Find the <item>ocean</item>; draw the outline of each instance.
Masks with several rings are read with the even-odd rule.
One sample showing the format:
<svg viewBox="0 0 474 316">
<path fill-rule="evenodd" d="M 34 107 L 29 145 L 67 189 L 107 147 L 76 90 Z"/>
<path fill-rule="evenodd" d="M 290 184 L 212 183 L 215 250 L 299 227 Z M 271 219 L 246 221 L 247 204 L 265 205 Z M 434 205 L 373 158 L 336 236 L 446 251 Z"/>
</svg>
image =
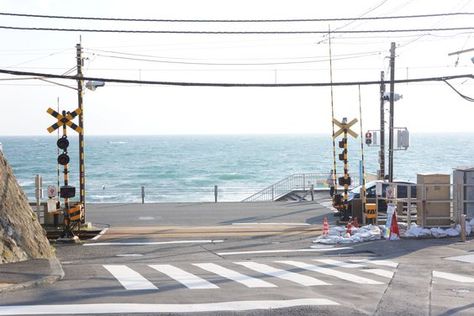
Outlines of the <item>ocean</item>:
<svg viewBox="0 0 474 316">
<path fill-rule="evenodd" d="M 87 202 L 113 202 L 124 203 L 141 202 L 141 186 L 145 187 L 145 201 L 150 202 L 195 202 L 214 201 L 214 186 L 218 185 L 218 201 L 239 201 L 268 186 L 292 174 L 305 173 L 319 173 L 322 179 L 326 178 L 332 168 L 332 141 L 330 135 L 227 135 L 223 136 L 205 135 L 161 136 L 86 136 L 86 182 Z M 394 178 L 415 181 L 417 173 L 452 173 L 453 167 L 474 165 L 474 134 L 410 134 L 410 148 L 405 151 L 394 151 Z M 4 154 L 14 170 L 17 179 L 30 199 L 34 200 L 34 177 L 38 174 L 42 176 L 44 188 L 58 183 L 56 136 L 0 136 Z M 349 171 L 354 178 L 358 176 L 361 156 L 360 139 L 349 141 Z M 78 187 L 78 147 L 76 135 L 70 135 L 70 183 Z M 366 172 L 376 173 L 378 166 L 378 147 L 368 147 L 364 145 Z M 338 173 L 343 173 L 342 165 L 338 162 Z M 336 148 L 337 155 L 342 149 Z"/>
</svg>

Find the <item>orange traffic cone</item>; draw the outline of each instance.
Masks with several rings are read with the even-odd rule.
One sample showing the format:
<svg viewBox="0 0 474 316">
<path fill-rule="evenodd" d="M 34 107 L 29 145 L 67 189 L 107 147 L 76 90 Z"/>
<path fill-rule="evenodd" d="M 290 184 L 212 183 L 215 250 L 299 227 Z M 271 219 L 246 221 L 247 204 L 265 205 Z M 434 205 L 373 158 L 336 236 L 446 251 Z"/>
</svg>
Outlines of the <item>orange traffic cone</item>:
<svg viewBox="0 0 474 316">
<path fill-rule="evenodd" d="M 323 224 L 323 236 L 327 236 L 329 233 L 329 226 L 328 222 L 327 217 L 324 217 Z"/>
<path fill-rule="evenodd" d="M 394 212 L 392 218 L 390 230 L 390 239 L 392 240 L 396 240 L 400 237 L 398 224 L 397 219 L 396 212 Z"/>
<path fill-rule="evenodd" d="M 349 221 L 346 227 L 346 234 L 347 234 L 351 235 L 352 229 L 352 221 Z"/>
</svg>

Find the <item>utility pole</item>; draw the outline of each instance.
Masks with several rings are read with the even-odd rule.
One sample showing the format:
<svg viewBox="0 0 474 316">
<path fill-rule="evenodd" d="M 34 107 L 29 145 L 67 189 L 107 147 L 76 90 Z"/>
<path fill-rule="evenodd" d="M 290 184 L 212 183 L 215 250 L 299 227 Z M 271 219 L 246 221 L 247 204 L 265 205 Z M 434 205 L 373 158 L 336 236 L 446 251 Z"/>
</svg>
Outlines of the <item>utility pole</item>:
<svg viewBox="0 0 474 316">
<path fill-rule="evenodd" d="M 384 71 L 381 71 L 381 75 L 380 96 L 380 141 L 379 162 L 380 166 L 379 171 L 379 179 L 383 181 L 385 174 L 385 114 L 385 110 L 384 106 L 385 102 L 384 98 L 385 92 Z"/>
<path fill-rule="evenodd" d="M 80 129 L 79 136 L 79 163 L 80 197 L 80 202 L 83 206 L 84 214 L 83 218 L 81 220 L 82 223 L 85 223 L 86 206 L 85 205 L 85 170 L 84 147 L 84 130 L 83 107 L 83 83 L 82 76 L 83 78 L 82 68 L 83 64 L 82 51 L 81 43 L 76 45 L 77 76 L 78 77 L 77 84 L 78 101 L 79 115 L 79 125 Z"/>
<path fill-rule="evenodd" d="M 396 46 L 395 42 L 392 42 L 390 52 L 390 93 L 389 97 L 390 107 L 389 135 L 389 182 L 393 182 L 393 166 L 394 144 L 394 91 L 395 81 L 394 83 L 395 77 L 395 50 Z"/>
</svg>

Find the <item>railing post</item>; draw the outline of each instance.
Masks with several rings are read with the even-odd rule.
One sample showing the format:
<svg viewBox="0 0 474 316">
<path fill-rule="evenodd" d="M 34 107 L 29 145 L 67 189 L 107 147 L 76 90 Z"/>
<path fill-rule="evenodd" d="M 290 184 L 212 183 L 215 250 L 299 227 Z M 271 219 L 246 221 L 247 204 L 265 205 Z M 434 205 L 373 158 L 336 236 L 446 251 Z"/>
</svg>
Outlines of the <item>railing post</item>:
<svg viewBox="0 0 474 316">
<path fill-rule="evenodd" d="M 141 194 L 142 204 L 146 203 L 145 202 L 145 188 L 142 184 L 141 189 Z"/>
<path fill-rule="evenodd" d="M 408 199 L 407 208 L 407 229 L 410 229 L 411 223 L 411 205 L 412 201 L 410 200 L 412 199 L 411 192 L 412 186 L 410 183 L 408 186 L 407 199 Z"/>
<path fill-rule="evenodd" d="M 37 217 L 39 221 L 40 219 L 41 206 L 42 190 L 42 179 L 41 175 L 36 175 L 35 178 L 35 189 L 36 205 Z"/>
<path fill-rule="evenodd" d="M 218 187 L 216 184 L 214 187 L 214 202 L 217 203 L 218 199 Z"/>
<path fill-rule="evenodd" d="M 310 195 L 311 193 L 311 201 L 314 201 L 314 184 L 311 184 L 310 191 L 311 189 Z"/>
<path fill-rule="evenodd" d="M 466 240 L 466 216 L 465 214 L 461 214 L 460 219 L 461 217 L 461 221 L 460 225 L 461 229 L 460 235 L 461 237 L 461 241 L 465 242 Z"/>
<path fill-rule="evenodd" d="M 307 190 L 306 189 L 306 178 L 304 173 L 303 175 L 303 191 Z"/>
<path fill-rule="evenodd" d="M 275 196 L 274 191 L 274 185 L 273 187 L 272 185 L 271 190 L 272 201 L 274 201 Z"/>
</svg>

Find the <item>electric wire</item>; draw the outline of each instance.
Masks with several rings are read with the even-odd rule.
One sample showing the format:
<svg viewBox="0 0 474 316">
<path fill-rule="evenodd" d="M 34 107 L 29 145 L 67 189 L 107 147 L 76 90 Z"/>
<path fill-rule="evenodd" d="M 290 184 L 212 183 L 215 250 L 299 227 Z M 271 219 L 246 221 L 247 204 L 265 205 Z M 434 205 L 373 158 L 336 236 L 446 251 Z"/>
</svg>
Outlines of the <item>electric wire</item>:
<svg viewBox="0 0 474 316">
<path fill-rule="evenodd" d="M 341 21 L 375 20 L 398 19 L 427 18 L 443 16 L 467 16 L 474 15 L 472 12 L 460 12 L 438 13 L 427 14 L 405 15 L 362 17 L 330 18 L 306 18 L 284 19 L 164 19 L 142 18 L 126 18 L 104 17 L 65 16 L 61 15 L 52 15 L 30 14 L 7 12 L 0 12 L 0 15 L 5 16 L 36 18 L 58 19 L 77 20 L 115 21 L 130 22 L 158 22 L 181 23 L 270 23 L 293 22 L 318 22 Z M 371 12 L 385 3 L 388 0 L 384 0 L 381 4 L 365 13 L 363 15 Z"/>
<path fill-rule="evenodd" d="M 459 91 L 451 84 L 446 80 L 443 80 L 446 84 L 460 96 L 464 99 L 470 102 L 474 102 L 474 98 L 467 96 L 463 94 Z"/>
<path fill-rule="evenodd" d="M 153 59 L 135 58 L 131 57 L 117 56 L 102 54 L 94 54 L 97 56 L 110 58 L 117 59 L 137 61 L 152 62 L 159 63 L 174 64 L 197 65 L 222 66 L 235 66 L 274 65 L 301 64 L 327 62 L 327 59 L 320 59 L 297 61 L 274 62 L 246 63 L 221 63 L 201 62 L 179 61 Z M 336 60 L 341 60 L 359 58 L 368 57 L 381 54 L 381 51 L 374 51 L 374 52 L 347 54 L 347 57 L 342 57 L 334 59 Z"/>
<path fill-rule="evenodd" d="M 98 81 L 120 83 L 157 85 L 180 86 L 211 87 L 319 87 L 342 86 L 367 85 L 379 85 L 381 80 L 369 81 L 326 82 L 289 83 L 227 83 L 205 82 L 190 82 L 168 81 L 136 80 L 127 79 L 107 78 L 83 76 L 71 75 L 62 75 L 11 70 L 5 69 L 0 69 L 0 73 L 2 73 L 17 76 L 28 76 L 61 79 L 71 80 Z M 463 78 L 466 79 L 474 79 L 474 74 L 464 74 L 460 75 L 443 76 L 433 77 L 428 77 L 408 79 L 395 79 L 393 83 L 407 83 L 430 82 L 437 82 Z"/>
<path fill-rule="evenodd" d="M 317 30 L 276 31 L 210 31 L 178 30 L 147 30 L 113 29 L 95 29 L 73 28 L 34 27 L 30 27 L 10 26 L 0 25 L 0 29 L 27 31 L 44 31 L 67 32 L 101 33 L 143 34 L 177 34 L 200 35 L 278 35 L 301 34 L 327 34 L 327 31 Z M 451 31 L 474 30 L 474 27 L 470 26 L 465 26 L 461 27 L 452 27 L 430 28 L 395 29 L 384 29 L 362 30 L 336 30 L 332 33 L 341 34 L 352 34 L 375 33 L 397 33 L 420 32 L 438 32 Z"/>
</svg>

